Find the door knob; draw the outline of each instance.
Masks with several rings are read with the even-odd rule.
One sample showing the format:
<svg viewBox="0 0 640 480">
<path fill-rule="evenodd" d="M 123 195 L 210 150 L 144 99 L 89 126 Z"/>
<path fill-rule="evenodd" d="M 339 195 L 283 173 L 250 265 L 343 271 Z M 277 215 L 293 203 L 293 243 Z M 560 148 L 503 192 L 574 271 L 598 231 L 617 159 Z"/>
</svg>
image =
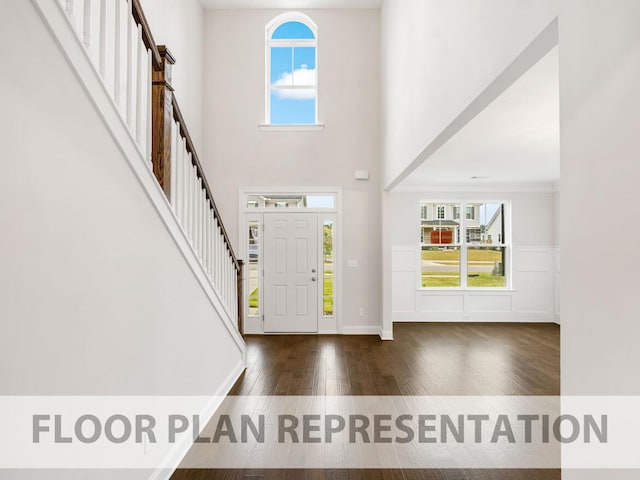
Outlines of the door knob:
<svg viewBox="0 0 640 480">
<path fill-rule="evenodd" d="M 316 269 L 314 269 L 316 268 L 312 269 L 312 273 L 316 273 Z"/>
<path fill-rule="evenodd" d="M 316 281 L 316 277 L 312 277 L 311 280 L 315 282 Z"/>
</svg>

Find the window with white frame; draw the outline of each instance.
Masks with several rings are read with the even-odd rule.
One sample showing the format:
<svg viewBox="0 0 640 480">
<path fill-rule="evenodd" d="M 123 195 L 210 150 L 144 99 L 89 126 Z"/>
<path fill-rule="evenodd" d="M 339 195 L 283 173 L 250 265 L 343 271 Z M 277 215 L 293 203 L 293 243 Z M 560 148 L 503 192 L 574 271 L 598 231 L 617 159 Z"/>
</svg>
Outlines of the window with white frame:
<svg viewBox="0 0 640 480">
<path fill-rule="evenodd" d="M 248 304 L 248 308 L 247 312 L 248 316 L 260 316 L 260 297 L 259 293 L 260 271 L 260 224 L 257 220 L 252 220 L 248 222 L 248 236 L 247 240 L 248 244 L 248 295 L 247 300 Z"/>
<path fill-rule="evenodd" d="M 466 209 L 466 219 L 469 220 L 474 220 L 475 218 L 475 206 L 471 205 L 467 205 L 465 211 Z"/>
<path fill-rule="evenodd" d="M 278 16 L 267 25 L 266 34 L 266 123 L 273 125 L 310 125 L 317 124 L 317 28 L 314 22 L 306 15 L 296 12 L 288 12 Z"/>
<path fill-rule="evenodd" d="M 420 223 L 420 287 L 425 288 L 506 288 L 508 284 L 506 264 L 509 246 L 506 241 L 506 229 L 505 202 L 472 202 L 429 203 L 423 202 L 420 206 L 421 214 Z M 430 210 L 437 212 L 435 219 L 428 219 L 421 213 Z M 465 218 L 460 218 L 460 211 L 465 211 Z"/>
<path fill-rule="evenodd" d="M 421 219 L 423 220 L 427 220 L 428 218 L 428 205 L 421 205 Z"/>
</svg>

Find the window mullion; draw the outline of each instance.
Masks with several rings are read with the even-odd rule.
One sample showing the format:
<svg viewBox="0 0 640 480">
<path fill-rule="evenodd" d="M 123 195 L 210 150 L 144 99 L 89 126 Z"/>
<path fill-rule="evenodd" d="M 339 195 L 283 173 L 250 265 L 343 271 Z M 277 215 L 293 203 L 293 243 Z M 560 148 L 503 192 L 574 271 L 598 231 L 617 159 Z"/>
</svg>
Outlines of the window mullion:
<svg viewBox="0 0 640 480">
<path fill-rule="evenodd" d="M 295 84 L 295 77 L 294 79 L 295 73 L 295 61 L 294 57 L 295 53 L 295 48 L 293 45 L 291 48 L 291 76 L 292 88 Z"/>
<path fill-rule="evenodd" d="M 465 289 L 468 288 L 468 264 L 467 260 L 468 258 L 466 230 L 466 212 L 467 204 L 462 202 L 461 207 L 461 213 L 460 217 L 461 233 L 460 244 L 461 242 L 460 259 L 460 278 L 461 288 Z"/>
</svg>

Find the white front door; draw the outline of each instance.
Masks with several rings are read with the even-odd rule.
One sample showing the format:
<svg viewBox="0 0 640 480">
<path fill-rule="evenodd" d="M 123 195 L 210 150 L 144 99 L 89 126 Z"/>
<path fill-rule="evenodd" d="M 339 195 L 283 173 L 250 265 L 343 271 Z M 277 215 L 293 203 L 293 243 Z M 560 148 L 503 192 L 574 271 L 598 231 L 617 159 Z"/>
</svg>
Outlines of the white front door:
<svg viewBox="0 0 640 480">
<path fill-rule="evenodd" d="M 318 282 L 320 277 L 318 273 L 318 213 L 264 213 L 264 332 L 313 333 L 318 331 Z"/>
</svg>

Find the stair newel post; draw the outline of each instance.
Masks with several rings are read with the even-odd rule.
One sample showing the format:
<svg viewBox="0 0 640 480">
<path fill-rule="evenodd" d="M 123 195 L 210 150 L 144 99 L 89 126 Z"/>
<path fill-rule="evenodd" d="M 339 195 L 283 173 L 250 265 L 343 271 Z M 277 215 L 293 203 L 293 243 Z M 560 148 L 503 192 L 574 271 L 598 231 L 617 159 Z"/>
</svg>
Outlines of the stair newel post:
<svg viewBox="0 0 640 480">
<path fill-rule="evenodd" d="M 171 201 L 171 177 L 172 123 L 174 119 L 172 97 L 173 92 L 172 81 L 172 67 L 175 63 L 175 58 L 165 46 L 161 45 L 158 48 L 161 59 L 160 65 L 154 66 L 153 73 L 152 114 L 152 141 L 153 145 L 152 154 L 153 171 L 168 200 Z"/>
<path fill-rule="evenodd" d="M 243 312 L 244 308 L 243 295 L 244 271 L 244 260 L 238 260 L 237 281 L 237 300 L 238 304 L 237 313 L 238 329 L 241 335 L 245 334 L 244 333 L 243 324 Z"/>
</svg>

